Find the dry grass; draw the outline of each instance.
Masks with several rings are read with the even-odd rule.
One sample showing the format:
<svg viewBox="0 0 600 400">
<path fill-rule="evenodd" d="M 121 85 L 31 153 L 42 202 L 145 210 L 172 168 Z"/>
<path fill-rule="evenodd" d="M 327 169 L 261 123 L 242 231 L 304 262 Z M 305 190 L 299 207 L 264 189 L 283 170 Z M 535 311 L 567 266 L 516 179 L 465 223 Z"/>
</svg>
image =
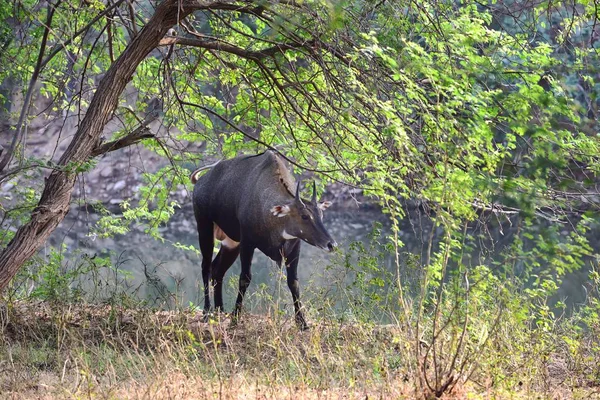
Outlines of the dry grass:
<svg viewBox="0 0 600 400">
<path fill-rule="evenodd" d="M 410 349 L 406 337 L 397 326 L 350 325 L 331 322 L 317 324 L 309 332 L 299 332 L 292 322 L 285 318 L 245 315 L 239 325 L 233 327 L 228 317 L 209 323 L 202 322 L 200 314 L 188 311 L 172 312 L 152 312 L 146 309 L 125 309 L 108 306 L 74 306 L 43 303 L 19 302 L 9 306 L 2 314 L 2 339 L 0 343 L 0 399 L 49 399 L 72 398 L 116 399 L 386 399 L 417 397 L 416 380 Z M 597 388 L 568 388 L 557 385 L 539 394 L 534 387 L 494 388 L 487 384 L 484 370 L 477 381 L 458 385 L 448 398 L 582 398 L 600 398 Z"/>
</svg>

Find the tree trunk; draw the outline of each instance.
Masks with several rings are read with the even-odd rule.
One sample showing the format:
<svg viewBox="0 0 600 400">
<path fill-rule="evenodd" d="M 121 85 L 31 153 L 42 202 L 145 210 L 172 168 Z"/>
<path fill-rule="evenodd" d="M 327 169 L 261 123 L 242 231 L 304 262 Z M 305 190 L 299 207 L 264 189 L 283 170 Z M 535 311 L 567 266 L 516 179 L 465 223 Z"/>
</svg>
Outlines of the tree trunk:
<svg viewBox="0 0 600 400">
<path fill-rule="evenodd" d="M 98 146 L 103 129 L 110 119 L 118 103 L 118 99 L 138 66 L 144 59 L 158 44 L 172 26 L 191 12 L 191 8 L 180 8 L 178 0 L 164 0 L 157 8 L 155 13 L 146 25 L 132 41 L 118 59 L 113 63 L 100 83 L 83 120 L 69 146 L 59 161 L 58 168 L 53 171 L 47 179 L 40 201 L 32 213 L 30 221 L 18 229 L 14 237 L 0 255 L 0 293 L 5 289 L 9 282 L 26 260 L 30 258 L 46 240 L 68 213 L 72 191 L 75 183 L 77 167 L 89 160 L 94 150 Z"/>
</svg>

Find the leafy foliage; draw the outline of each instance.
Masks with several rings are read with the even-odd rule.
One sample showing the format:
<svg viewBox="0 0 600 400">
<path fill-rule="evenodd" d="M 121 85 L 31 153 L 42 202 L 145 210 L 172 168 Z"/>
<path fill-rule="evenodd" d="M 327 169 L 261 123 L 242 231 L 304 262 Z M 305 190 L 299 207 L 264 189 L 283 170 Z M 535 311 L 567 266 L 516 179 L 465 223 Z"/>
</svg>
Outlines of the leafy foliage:
<svg viewBox="0 0 600 400">
<path fill-rule="evenodd" d="M 393 310 L 414 341 L 415 366 L 423 389 L 438 396 L 474 373 L 477 355 L 531 352 L 548 356 L 560 324 L 552 305 L 565 275 L 593 266 L 589 285 L 597 290 L 597 260 L 589 240 L 597 229 L 599 154 L 598 126 L 599 98 L 598 19 L 596 2 L 444 2 L 402 0 L 393 2 L 311 0 L 303 2 L 215 2 L 183 19 L 168 38 L 138 66 L 127 93 L 121 94 L 109 139 L 117 141 L 159 119 L 162 128 L 141 145 L 170 161 L 143 175 L 143 184 L 133 198 L 122 201 L 118 215 L 104 210 L 94 233 L 106 236 L 124 234 L 136 223 L 151 237 L 162 240 L 160 229 L 180 205 L 170 197 L 176 185 L 188 185 L 186 169 L 209 154 L 224 158 L 276 148 L 299 170 L 312 171 L 323 184 L 341 182 L 363 188 L 389 215 L 393 227 L 384 247 L 396 257 L 396 277 L 382 269 L 380 231 L 371 236 L 377 245 L 354 244 L 341 262 L 356 275 L 348 289 L 358 306 L 368 309 L 397 296 L 400 307 Z M 34 2 L 18 1 L 12 6 L 0 4 L 0 20 L 9 22 L 0 29 L 0 82 L 18 82 L 24 93 L 35 72 L 36 55 L 42 53 L 38 97 L 52 99 L 47 118 L 59 118 L 56 111 L 67 110 L 78 119 L 86 109 L 98 81 L 121 54 L 153 11 L 144 4 L 55 2 L 46 9 Z M 401 222 L 411 218 L 408 202 L 415 204 L 430 226 L 421 240 L 423 251 L 409 259 L 420 267 L 407 286 L 401 267 Z M 3 206 L 2 245 L 9 243 L 15 226 L 23 225 L 36 204 L 37 189 L 20 188 Z M 43 160 L 30 158 L 26 140 L 21 140 L 11 170 L 0 176 L 0 182 L 27 180 L 32 170 L 52 167 L 54 154 Z M 61 296 L 69 286 L 58 277 L 60 260 L 52 259 L 41 273 L 48 281 L 44 296 Z M 597 332 L 597 295 L 574 312 L 584 329 Z M 510 369 L 519 362 L 518 357 L 500 361 L 490 355 L 483 363 L 513 385 Z M 582 360 L 578 324 L 566 324 L 564 338 L 573 360 Z M 84 176 L 96 165 L 91 159 L 68 166 L 69 171 Z M 382 296 L 381 289 L 391 284 L 396 290 Z M 48 47 L 39 52 L 45 32 Z M 352 311 L 358 321 L 368 315 Z M 597 380 L 598 370 L 589 373 Z"/>
</svg>

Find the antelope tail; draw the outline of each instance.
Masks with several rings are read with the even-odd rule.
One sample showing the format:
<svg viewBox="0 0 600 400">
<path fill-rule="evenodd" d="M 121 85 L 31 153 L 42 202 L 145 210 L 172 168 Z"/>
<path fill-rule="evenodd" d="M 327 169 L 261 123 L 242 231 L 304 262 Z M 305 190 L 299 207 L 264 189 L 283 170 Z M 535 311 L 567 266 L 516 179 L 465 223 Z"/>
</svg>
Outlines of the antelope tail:
<svg viewBox="0 0 600 400">
<path fill-rule="evenodd" d="M 215 163 L 204 166 L 197 169 L 191 173 L 190 178 L 191 182 L 194 184 L 198 181 L 199 177 L 199 173 L 205 170 L 212 168 L 218 164 L 221 160 L 220 160 L 216 162 Z"/>
</svg>

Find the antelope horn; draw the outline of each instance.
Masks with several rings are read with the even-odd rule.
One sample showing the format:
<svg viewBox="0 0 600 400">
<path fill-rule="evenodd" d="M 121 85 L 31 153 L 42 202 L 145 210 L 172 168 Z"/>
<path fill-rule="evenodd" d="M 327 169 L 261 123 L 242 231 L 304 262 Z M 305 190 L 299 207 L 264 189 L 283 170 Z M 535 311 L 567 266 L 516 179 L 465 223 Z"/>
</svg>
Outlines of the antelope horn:
<svg viewBox="0 0 600 400">
<path fill-rule="evenodd" d="M 297 185 L 295 198 L 300 204 L 304 205 L 300 197 L 300 182 L 298 182 Z"/>
</svg>

